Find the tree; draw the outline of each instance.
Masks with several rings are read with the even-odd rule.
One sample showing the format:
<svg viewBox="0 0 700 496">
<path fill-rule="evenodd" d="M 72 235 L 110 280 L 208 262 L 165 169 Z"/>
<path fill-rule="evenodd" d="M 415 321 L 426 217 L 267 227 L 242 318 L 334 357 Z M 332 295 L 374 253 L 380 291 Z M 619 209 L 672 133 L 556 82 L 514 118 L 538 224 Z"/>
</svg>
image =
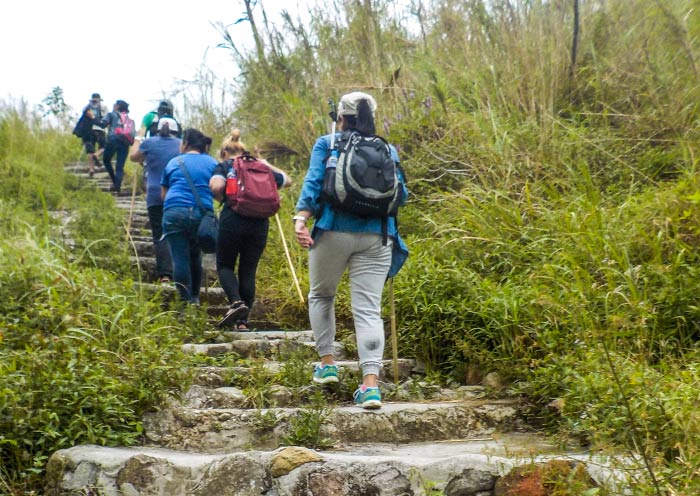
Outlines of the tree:
<svg viewBox="0 0 700 496">
<path fill-rule="evenodd" d="M 51 91 L 42 101 L 42 104 L 41 108 L 43 112 L 43 116 L 47 116 L 52 115 L 61 120 L 65 117 L 69 110 L 69 106 L 65 103 L 63 95 L 63 89 L 56 85 Z"/>
</svg>

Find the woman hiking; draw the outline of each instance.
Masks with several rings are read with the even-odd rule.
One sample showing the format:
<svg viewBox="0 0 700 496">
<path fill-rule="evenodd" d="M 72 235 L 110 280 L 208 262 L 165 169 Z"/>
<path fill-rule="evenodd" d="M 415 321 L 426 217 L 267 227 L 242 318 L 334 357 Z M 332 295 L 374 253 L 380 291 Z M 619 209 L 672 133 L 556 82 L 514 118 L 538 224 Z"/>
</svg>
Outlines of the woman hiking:
<svg viewBox="0 0 700 496">
<path fill-rule="evenodd" d="M 338 117 L 341 133 L 319 137 L 313 147 L 309 166 L 296 207 L 297 212 L 294 217 L 296 238 L 302 247 L 309 248 L 309 318 L 321 360 L 313 372 L 313 381 L 317 383 L 338 382 L 338 376 L 333 354 L 336 329 L 334 303 L 338 284 L 345 270 L 349 271 L 351 301 L 359 359 L 364 379 L 354 394 L 355 403 L 367 409 L 381 408 L 381 396 L 378 386 L 378 377 L 382 364 L 384 345 L 384 325 L 381 316 L 381 298 L 386 279 L 400 268 L 408 253 L 398 233 L 395 217 L 381 218 L 355 215 L 326 201 L 323 194 L 326 164 L 332 152 L 331 143 L 357 135 L 361 137 L 374 137 L 376 132 L 375 120 L 376 102 L 370 94 L 354 92 L 342 97 L 339 104 Z M 398 204 L 404 204 L 408 195 L 403 175 L 398 168 L 395 184 Z M 397 166 L 399 159 L 395 148 L 389 145 L 382 150 L 390 165 Z M 307 222 L 311 217 L 315 217 L 314 229 L 309 233 Z"/>
<path fill-rule="evenodd" d="M 166 166 L 170 160 L 180 154 L 181 140 L 176 136 L 182 131 L 174 119 L 164 119 L 158 122 L 157 135 L 145 139 L 137 136 L 129 156 L 131 160 L 143 165 L 147 181 L 146 188 L 146 204 L 152 235 L 152 239 L 156 260 L 156 274 L 158 282 L 166 284 L 171 282 L 173 273 L 170 249 L 167 242 L 163 237 L 162 221 L 163 217 L 163 199 L 161 195 L 161 179 Z"/>
<path fill-rule="evenodd" d="M 227 296 L 230 307 L 222 319 L 217 323 L 217 327 L 233 327 L 240 331 L 249 330 L 247 317 L 254 304 L 257 266 L 266 246 L 269 227 L 269 219 L 246 216 L 235 211 L 225 197 L 227 177 L 231 177 L 234 161 L 246 152 L 246 147 L 240 140 L 240 130 L 234 129 L 225 139 L 219 152 L 222 162 L 218 164 L 210 181 L 210 187 L 215 199 L 224 204 L 220 214 L 219 232 L 216 251 L 216 261 L 218 277 L 224 291 Z M 291 186 L 291 180 L 287 174 L 262 159 L 257 159 L 271 169 L 277 189 Z"/>
<path fill-rule="evenodd" d="M 197 235 L 200 222 L 204 214 L 200 208 L 190 185 L 190 180 L 196 190 L 204 210 L 213 211 L 213 199 L 208 185 L 217 163 L 215 159 L 207 154 L 213 140 L 197 129 L 189 128 L 184 131 L 180 148 L 181 154 L 171 159 L 166 166 L 161 181 L 161 193 L 163 200 L 163 232 L 169 244 L 173 267 L 173 279 L 182 300 L 188 303 L 198 305 L 202 274 L 201 252 Z"/>
</svg>

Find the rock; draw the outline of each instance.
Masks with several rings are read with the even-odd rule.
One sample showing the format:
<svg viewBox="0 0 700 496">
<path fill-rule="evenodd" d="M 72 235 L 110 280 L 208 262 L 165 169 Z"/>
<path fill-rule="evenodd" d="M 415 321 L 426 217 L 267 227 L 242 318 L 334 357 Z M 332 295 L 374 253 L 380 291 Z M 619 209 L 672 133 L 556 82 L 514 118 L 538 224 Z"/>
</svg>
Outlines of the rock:
<svg viewBox="0 0 700 496">
<path fill-rule="evenodd" d="M 173 479 L 169 477 L 171 470 L 167 461 L 144 455 L 139 455 L 128 460 L 124 466 L 119 470 L 115 482 L 116 486 L 122 493 L 138 495 L 158 487 L 166 493 L 172 492 L 173 486 L 168 490 L 169 484 L 173 483 Z M 175 481 L 175 484 L 179 485 L 180 481 Z"/>
<path fill-rule="evenodd" d="M 482 492 L 489 494 L 493 489 L 497 478 L 489 472 L 473 469 L 466 469 L 460 474 L 449 481 L 444 492 L 445 496 L 473 496 Z"/>
<path fill-rule="evenodd" d="M 348 489 L 345 485 L 345 477 L 341 474 L 337 472 L 329 472 L 327 473 L 322 472 L 310 474 L 307 481 L 308 492 L 306 493 L 315 496 L 341 496 L 349 494 Z"/>
<path fill-rule="evenodd" d="M 288 388 L 284 386 L 279 385 L 275 385 L 270 388 L 269 394 L 272 404 L 281 407 L 292 405 L 293 397 L 292 391 Z"/>
<path fill-rule="evenodd" d="M 283 449 L 274 455 L 270 463 L 270 474 L 276 478 L 287 474 L 298 467 L 307 463 L 318 462 L 323 460 L 321 456 L 314 452 L 308 449 L 300 447 L 289 447 Z"/>
<path fill-rule="evenodd" d="M 213 390 L 211 396 L 212 406 L 216 408 L 240 408 L 246 403 L 246 396 L 240 389 L 232 387 L 221 387 Z"/>
<path fill-rule="evenodd" d="M 365 488 L 366 494 L 380 494 L 384 496 L 402 496 L 407 494 L 411 494 L 411 484 L 408 478 L 397 469 L 392 467 L 378 473 L 370 477 L 368 483 L 369 487 Z"/>
<path fill-rule="evenodd" d="M 504 387 L 503 382 L 499 373 L 497 372 L 489 372 L 483 379 L 482 384 L 486 387 L 498 390 L 502 389 Z"/>
<path fill-rule="evenodd" d="M 272 487 L 271 480 L 265 470 L 264 464 L 253 454 L 240 454 L 233 457 L 227 458 L 211 465 L 190 494 L 194 496 L 259 496 Z"/>
<path fill-rule="evenodd" d="M 203 387 L 196 385 L 192 385 L 184 396 L 184 404 L 192 408 L 202 408 L 206 406 L 208 402 L 207 390 Z"/>
</svg>

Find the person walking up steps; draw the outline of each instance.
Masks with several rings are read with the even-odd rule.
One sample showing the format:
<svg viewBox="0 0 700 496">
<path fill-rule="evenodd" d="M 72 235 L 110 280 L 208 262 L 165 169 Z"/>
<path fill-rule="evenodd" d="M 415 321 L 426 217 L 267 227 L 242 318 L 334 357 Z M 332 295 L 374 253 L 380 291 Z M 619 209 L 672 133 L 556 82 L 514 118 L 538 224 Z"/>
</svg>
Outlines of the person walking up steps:
<svg viewBox="0 0 700 496">
<path fill-rule="evenodd" d="M 88 104 L 83 110 L 83 114 L 88 116 L 90 124 L 83 138 L 83 142 L 86 154 L 88 155 L 89 165 L 89 175 L 92 177 L 95 171 L 95 167 L 100 164 L 100 157 L 104 150 L 106 144 L 105 135 L 105 131 L 101 124 L 103 118 L 106 113 L 106 107 L 102 104 L 102 100 L 99 93 L 93 93 Z"/>
<path fill-rule="evenodd" d="M 313 372 L 313 381 L 317 383 L 338 382 L 337 369 L 333 355 L 333 345 L 336 331 L 334 301 L 340 279 L 347 268 L 349 272 L 352 308 L 359 358 L 363 379 L 354 396 L 355 403 L 367 409 L 381 408 L 381 395 L 378 385 L 378 377 L 382 364 L 384 345 L 384 328 L 381 316 L 381 302 L 383 287 L 388 276 L 393 276 L 405 261 L 408 251 L 397 230 L 395 210 L 405 203 L 408 195 L 403 174 L 398 166 L 399 159 L 395 148 L 374 137 L 376 131 L 375 120 L 376 102 L 370 94 L 354 92 L 341 97 L 338 114 L 341 133 L 323 136 L 316 141 L 312 150 L 309 166 L 296 207 L 297 212 L 294 217 L 296 238 L 302 247 L 309 248 L 309 318 L 321 360 Z M 359 204 L 354 206 L 337 202 L 324 187 L 324 177 L 328 175 L 326 165 L 330 157 L 338 161 L 336 175 L 340 174 L 342 163 L 352 161 L 344 152 L 352 142 L 366 143 L 376 146 L 376 156 L 382 159 L 378 164 L 373 160 L 364 163 L 380 171 L 391 170 L 391 174 L 372 177 L 384 177 L 391 188 L 388 206 L 389 214 L 377 216 L 360 210 Z M 315 216 L 313 231 L 309 232 L 306 221 Z"/>
<path fill-rule="evenodd" d="M 209 186 L 209 182 L 217 163 L 208 153 L 213 140 L 196 129 L 189 128 L 184 131 L 180 148 L 181 154 L 171 159 L 166 166 L 161 181 L 161 195 L 164 200 L 163 209 L 163 233 L 169 244 L 173 267 L 173 278 L 182 301 L 192 304 L 199 304 L 199 297 L 202 275 L 201 250 L 198 242 L 197 231 L 203 215 L 186 175 L 188 174 L 205 209 L 213 211 L 213 201 Z"/>
<path fill-rule="evenodd" d="M 133 124 L 128 115 L 129 111 L 129 104 L 123 100 L 117 100 L 113 106 L 113 110 L 106 115 L 102 121 L 102 127 L 109 127 L 105 149 L 103 157 L 104 161 L 104 165 L 113 183 L 109 190 L 119 193 L 121 188 L 124 172 L 124 167 L 130 147 L 135 135 L 135 129 L 127 129 L 126 126 L 130 121 Z M 113 169 L 111 161 L 116 154 L 116 160 L 115 169 Z"/>
<path fill-rule="evenodd" d="M 223 203 L 220 218 L 216 255 L 218 277 L 222 287 L 227 296 L 230 307 L 224 317 L 217 323 L 218 328 L 232 326 L 241 331 L 249 330 L 247 317 L 254 304 L 257 266 L 266 246 L 269 227 L 269 219 L 266 215 L 269 211 L 256 217 L 237 212 L 231 198 L 236 192 L 230 190 L 239 186 L 234 163 L 246 154 L 246 147 L 240 140 L 240 131 L 236 128 L 225 138 L 220 151 L 220 158 L 224 161 L 218 164 L 210 181 L 210 187 L 215 199 Z M 274 184 L 277 189 L 290 186 L 292 182 L 286 173 L 261 159 L 256 159 L 270 169 Z M 236 262 L 239 268 L 236 273 Z"/>
<path fill-rule="evenodd" d="M 130 153 L 131 160 L 142 164 L 147 172 L 146 202 L 156 260 L 156 269 L 158 281 L 162 283 L 171 283 L 173 271 L 170 251 L 167 241 L 162 237 L 163 203 L 161 196 L 161 179 L 166 166 L 169 161 L 180 154 L 181 140 L 175 136 L 181 131 L 176 121 L 172 119 L 161 119 L 158 125 L 158 135 L 144 140 L 142 137 L 137 137 Z"/>
</svg>

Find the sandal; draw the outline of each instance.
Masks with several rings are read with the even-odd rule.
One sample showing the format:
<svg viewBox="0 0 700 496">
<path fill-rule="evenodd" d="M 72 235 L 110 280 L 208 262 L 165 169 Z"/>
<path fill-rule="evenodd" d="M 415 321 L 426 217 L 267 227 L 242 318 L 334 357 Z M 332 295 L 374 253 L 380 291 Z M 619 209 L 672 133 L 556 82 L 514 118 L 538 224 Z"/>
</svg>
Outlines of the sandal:
<svg viewBox="0 0 700 496">
<path fill-rule="evenodd" d="M 247 320 L 239 320 L 236 325 L 236 329 L 237 331 L 242 332 L 250 331 L 251 329 L 249 325 Z"/>
<path fill-rule="evenodd" d="M 222 319 L 217 322 L 216 326 L 220 328 L 227 326 L 235 321 L 239 321 L 246 318 L 249 310 L 245 303 L 241 301 L 236 301 L 231 304 L 229 309 Z"/>
</svg>

